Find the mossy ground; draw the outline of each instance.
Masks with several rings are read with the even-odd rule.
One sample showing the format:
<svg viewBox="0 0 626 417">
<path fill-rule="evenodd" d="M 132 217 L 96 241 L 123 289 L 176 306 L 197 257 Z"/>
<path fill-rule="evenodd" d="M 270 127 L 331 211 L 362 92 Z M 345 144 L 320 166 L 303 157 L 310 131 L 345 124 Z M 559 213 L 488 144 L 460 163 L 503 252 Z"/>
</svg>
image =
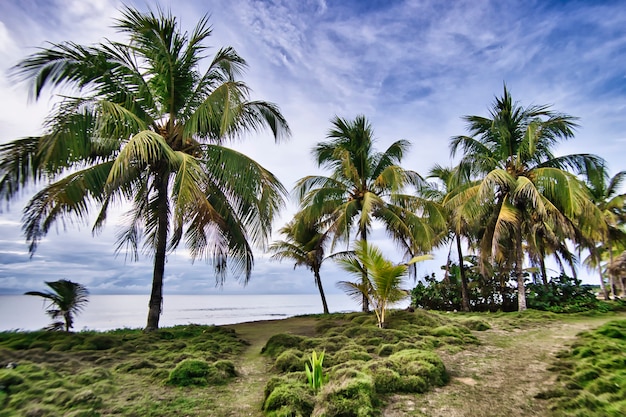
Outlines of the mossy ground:
<svg viewBox="0 0 626 417">
<path fill-rule="evenodd" d="M 17 333 L 0 333 L 0 366 L 15 361 L 16 369 L 0 369 L 0 416 L 206 416 L 321 415 L 450 416 L 548 416 L 550 405 L 567 397 L 544 399 L 534 398 L 554 387 L 557 374 L 546 368 L 560 369 L 554 362 L 554 354 L 566 347 L 579 331 L 593 329 L 619 316 L 558 316 L 535 312 L 502 314 L 438 314 L 397 312 L 389 319 L 389 329 L 376 329 L 374 316 L 359 313 L 301 317 L 267 322 L 245 323 L 224 328 L 205 326 L 178 326 L 147 334 L 137 330 L 121 330 L 103 333 L 83 332 L 69 335 L 43 332 Z M 303 369 L 296 372 L 313 349 L 326 351 L 325 367 L 331 376 L 329 383 L 316 395 L 308 389 Z M 179 386 L 167 382 L 179 364 L 198 360 L 205 371 L 198 385 Z M 589 393 L 579 397 L 578 404 L 596 404 L 593 396 L 607 395 L 616 382 L 603 373 L 599 382 L 589 382 Z M 291 335 L 291 343 L 267 343 L 270 337 L 281 333 Z M 600 369 L 613 368 L 623 362 L 610 358 L 593 365 Z M 579 380 L 589 380 L 593 375 L 580 373 L 564 365 Z M 217 368 L 227 378 L 214 381 L 209 378 Z M 574 346 L 578 355 L 587 355 L 587 345 Z M 301 413 L 287 413 L 295 403 Z M 272 405 L 265 414 L 261 407 L 269 401 Z M 413 362 L 415 366 L 398 366 L 406 361 Z M 452 379 L 447 385 L 440 387 L 445 381 L 448 376 Z"/>
</svg>

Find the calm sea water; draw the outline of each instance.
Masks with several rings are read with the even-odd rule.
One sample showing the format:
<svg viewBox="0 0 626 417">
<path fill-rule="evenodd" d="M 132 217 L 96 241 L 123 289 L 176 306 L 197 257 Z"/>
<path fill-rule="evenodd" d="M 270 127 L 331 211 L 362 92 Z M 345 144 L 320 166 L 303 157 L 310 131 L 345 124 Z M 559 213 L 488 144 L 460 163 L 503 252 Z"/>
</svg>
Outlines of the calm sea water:
<svg viewBox="0 0 626 417">
<path fill-rule="evenodd" d="M 221 294 L 217 295 L 164 295 L 163 311 L 160 321 L 160 327 L 187 324 L 196 324 L 219 325 L 262 320 L 279 319 L 304 314 L 314 314 L 322 312 L 321 300 L 318 294 L 302 295 L 234 295 Z M 145 327 L 149 295 L 90 295 L 88 305 L 75 319 L 74 330 L 108 330 L 120 328 L 140 328 Z M 50 322 L 41 299 L 37 297 L 21 295 L 0 295 L 0 331 L 13 330 L 35 330 L 43 328 Z M 327 294 L 327 301 L 332 312 L 358 311 L 361 307 L 345 294 Z"/>
</svg>

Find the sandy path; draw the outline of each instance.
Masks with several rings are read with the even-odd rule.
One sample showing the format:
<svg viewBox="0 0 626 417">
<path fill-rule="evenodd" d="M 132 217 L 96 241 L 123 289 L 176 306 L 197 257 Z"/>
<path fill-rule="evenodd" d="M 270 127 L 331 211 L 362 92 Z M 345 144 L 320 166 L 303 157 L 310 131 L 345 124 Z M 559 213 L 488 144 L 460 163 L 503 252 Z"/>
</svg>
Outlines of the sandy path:
<svg viewBox="0 0 626 417">
<path fill-rule="evenodd" d="M 316 320 L 312 318 L 297 317 L 287 319 L 265 322 L 260 326 L 253 322 L 227 326 L 234 328 L 241 337 L 250 343 L 237 362 L 237 370 L 239 374 L 235 381 L 220 389 L 219 402 L 207 415 L 213 417 L 239 417 L 246 416 L 263 417 L 261 410 L 265 385 L 270 376 L 269 371 L 271 363 L 266 356 L 261 355 L 261 350 L 272 335 L 279 333 L 291 333 L 308 336 L 314 336 Z"/>
</svg>

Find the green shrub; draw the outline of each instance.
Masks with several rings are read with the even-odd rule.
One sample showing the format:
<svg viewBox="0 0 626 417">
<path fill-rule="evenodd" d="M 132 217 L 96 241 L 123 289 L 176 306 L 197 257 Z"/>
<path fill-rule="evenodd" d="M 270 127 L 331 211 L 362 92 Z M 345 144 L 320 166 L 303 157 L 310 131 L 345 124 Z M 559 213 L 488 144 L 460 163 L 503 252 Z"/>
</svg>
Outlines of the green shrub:
<svg viewBox="0 0 626 417">
<path fill-rule="evenodd" d="M 304 337 L 291 334 L 280 333 L 272 336 L 267 342 L 265 346 L 262 349 L 261 353 L 274 357 L 278 356 L 281 353 L 288 349 L 300 349 L 302 341 L 304 340 Z"/>
<path fill-rule="evenodd" d="M 374 380 L 371 375 L 356 371 L 347 370 L 332 377 L 330 381 L 321 392 L 322 399 L 318 402 L 312 416 L 337 417 L 368 417 L 374 415 L 377 403 Z"/>
<path fill-rule="evenodd" d="M 190 359 L 186 359 L 178 364 L 175 369 L 170 372 L 167 382 L 169 384 L 179 386 L 204 385 L 208 385 L 207 377 L 210 371 L 210 364 L 202 360 Z"/>
<path fill-rule="evenodd" d="M 290 379 L 274 378 L 267 383 L 265 390 L 265 399 L 262 407 L 267 416 L 282 416 L 305 417 L 310 416 L 313 410 L 315 402 L 314 398 L 310 390 L 305 384 Z"/>
<path fill-rule="evenodd" d="M 304 353 L 297 349 L 289 349 L 279 354 L 274 363 L 274 368 L 281 372 L 292 372 L 303 371 L 306 361 L 303 357 Z"/>
</svg>

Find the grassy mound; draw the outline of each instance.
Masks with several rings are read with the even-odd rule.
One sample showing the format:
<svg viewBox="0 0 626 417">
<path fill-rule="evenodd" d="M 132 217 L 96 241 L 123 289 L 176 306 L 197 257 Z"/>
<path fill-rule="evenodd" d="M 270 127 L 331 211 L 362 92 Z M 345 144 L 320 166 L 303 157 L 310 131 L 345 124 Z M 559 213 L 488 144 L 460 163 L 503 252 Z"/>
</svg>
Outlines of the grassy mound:
<svg viewBox="0 0 626 417">
<path fill-rule="evenodd" d="M 389 316 L 387 329 L 377 328 L 375 317 L 367 314 L 353 313 L 321 318 L 317 327 L 317 337 L 307 337 L 288 334 L 276 334 L 269 339 L 262 352 L 275 359 L 273 369 L 280 375 L 271 379 L 266 387 L 264 409 L 267 415 L 330 416 L 356 417 L 375 415 L 388 395 L 396 393 L 422 393 L 448 382 L 448 376 L 442 361 L 433 349 L 447 345 L 477 344 L 477 340 L 471 333 L 469 326 L 442 316 L 422 311 L 414 312 L 394 311 Z M 302 376 L 305 362 L 313 350 L 325 352 L 324 366 L 330 380 L 316 396 L 310 389 Z M 305 403 L 296 401 L 297 398 L 306 398 Z"/>
<path fill-rule="evenodd" d="M 593 331 L 581 333 L 577 342 L 567 351 L 560 354 L 558 360 L 552 370 L 558 372 L 562 387 L 539 394 L 539 398 L 554 398 L 552 408 L 556 416 L 563 417 L 616 417 L 626 415 L 626 320 L 617 320 L 608 323 Z"/>
<path fill-rule="evenodd" d="M 231 329 L 212 326 L 187 325 L 163 329 L 150 333 L 127 329 L 102 333 L 92 332 L 67 333 L 59 332 L 0 332 L 0 367 L 4 368 L 9 362 L 16 363 L 15 369 L 0 369 L 0 416 L 22 415 L 27 416 L 88 416 L 111 415 L 142 416 L 196 415 L 194 410 L 210 408 L 212 399 L 199 396 L 181 398 L 177 386 L 187 387 L 225 384 L 236 375 L 233 359 L 247 346 Z"/>
</svg>

